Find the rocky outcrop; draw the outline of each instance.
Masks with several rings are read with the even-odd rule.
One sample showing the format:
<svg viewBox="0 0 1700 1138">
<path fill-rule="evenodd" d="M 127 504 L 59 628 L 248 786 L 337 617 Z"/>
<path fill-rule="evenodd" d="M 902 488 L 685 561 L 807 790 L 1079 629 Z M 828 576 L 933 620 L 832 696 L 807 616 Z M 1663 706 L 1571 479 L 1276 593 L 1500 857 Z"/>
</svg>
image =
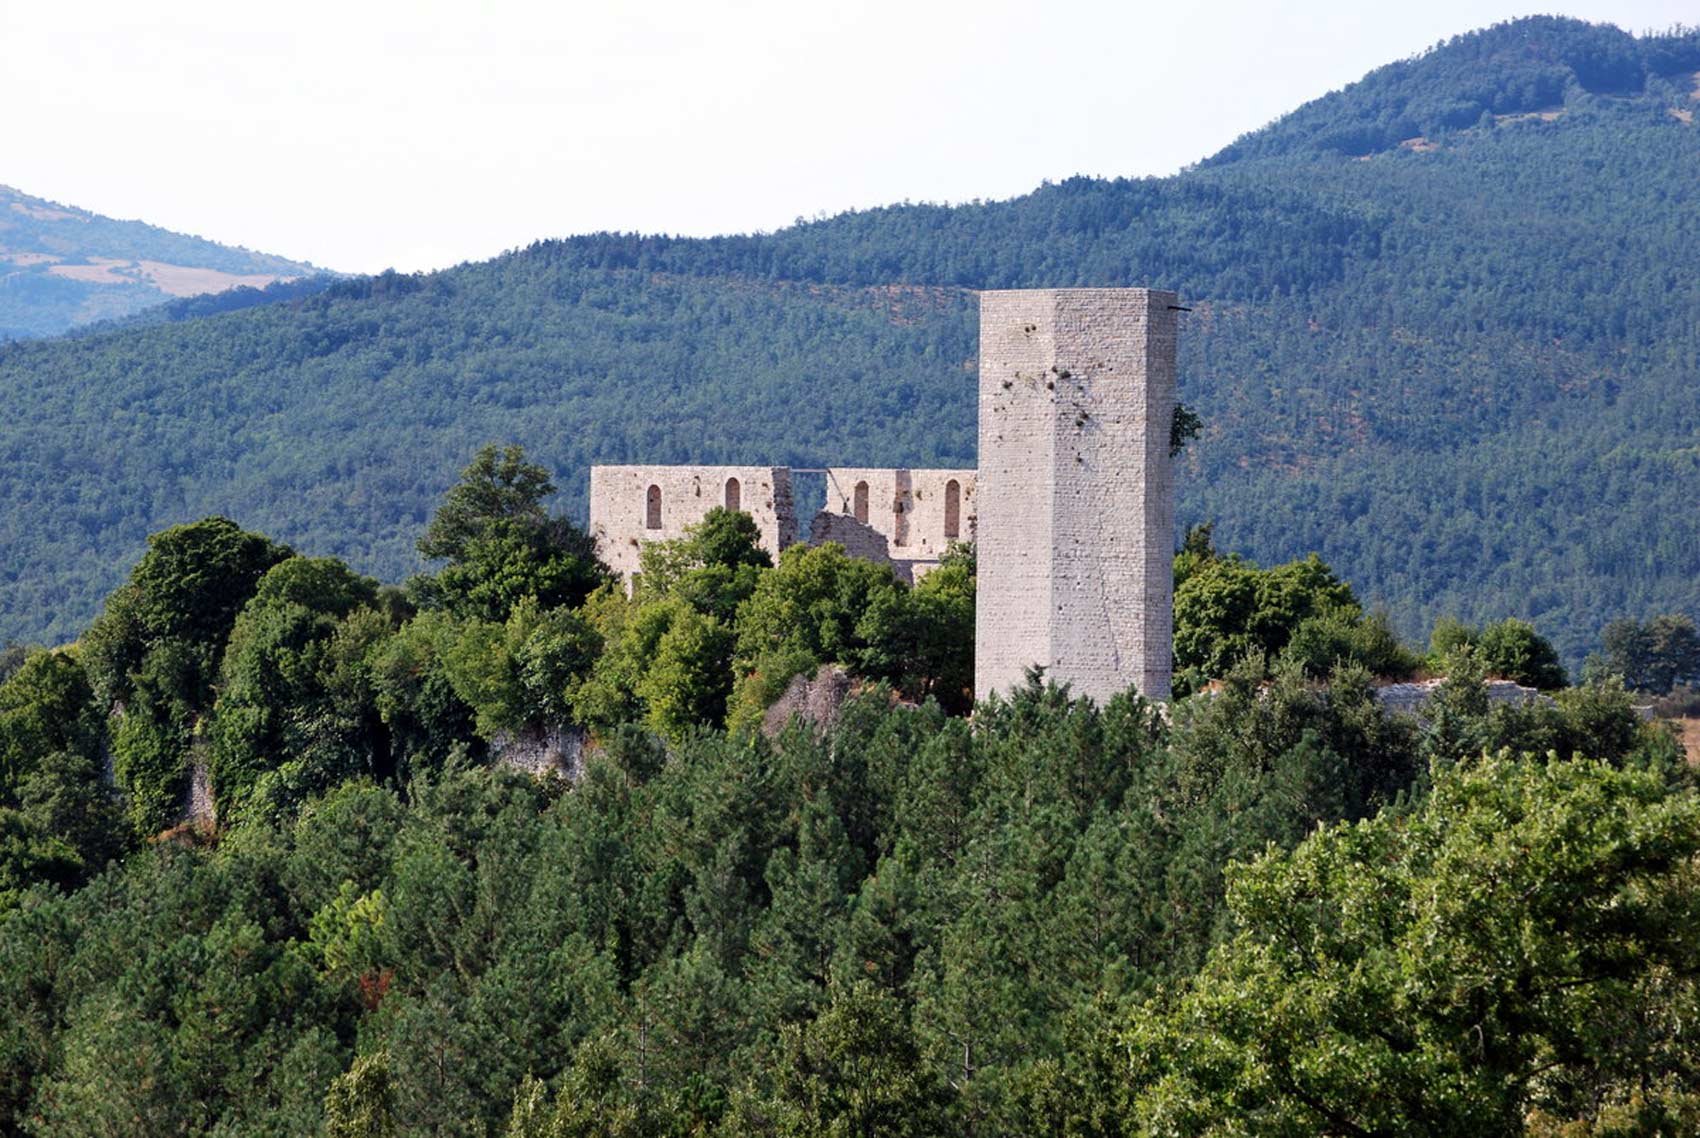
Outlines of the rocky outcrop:
<svg viewBox="0 0 1700 1138">
<path fill-rule="evenodd" d="M 536 776 L 549 775 L 576 781 L 582 769 L 585 740 L 585 733 L 578 728 L 561 725 L 553 725 L 543 728 L 528 728 L 512 733 L 499 733 L 490 741 L 491 758 L 496 764 Z"/>
<path fill-rule="evenodd" d="M 768 709 L 763 718 L 762 732 L 770 737 L 780 734 L 796 717 L 813 726 L 818 734 L 827 731 L 836 720 L 843 704 L 855 690 L 856 682 L 847 671 L 837 665 L 822 665 L 813 678 L 802 674 L 794 678 L 782 696 Z"/>
<path fill-rule="evenodd" d="M 209 828 L 217 826 L 217 811 L 212 789 L 204 742 L 197 741 L 191 750 L 188 774 L 178 813 L 179 824 Z"/>
</svg>

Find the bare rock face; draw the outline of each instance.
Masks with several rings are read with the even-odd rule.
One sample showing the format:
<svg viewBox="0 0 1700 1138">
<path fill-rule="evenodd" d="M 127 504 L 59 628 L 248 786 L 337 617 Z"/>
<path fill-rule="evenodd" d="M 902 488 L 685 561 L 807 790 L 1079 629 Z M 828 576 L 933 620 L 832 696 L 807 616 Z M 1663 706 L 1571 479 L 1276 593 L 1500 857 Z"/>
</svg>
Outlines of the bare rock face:
<svg viewBox="0 0 1700 1138">
<path fill-rule="evenodd" d="M 180 824 L 213 828 L 217 826 L 217 812 L 210 780 L 210 775 L 204 745 L 198 742 L 192 749 L 188 780 L 178 812 Z"/>
<path fill-rule="evenodd" d="M 803 675 L 795 677 L 785 692 L 763 716 L 762 732 L 769 737 L 777 736 L 796 717 L 813 726 L 818 734 L 827 731 L 836 720 L 843 704 L 854 691 L 855 681 L 847 671 L 836 665 L 822 665 L 813 679 Z"/>
<path fill-rule="evenodd" d="M 500 733 L 491 740 L 491 757 L 496 764 L 536 776 L 549 775 L 575 782 L 582 769 L 585 740 L 584 732 L 577 728 L 560 725 L 552 725 L 542 729 L 526 729 L 513 733 Z"/>
</svg>

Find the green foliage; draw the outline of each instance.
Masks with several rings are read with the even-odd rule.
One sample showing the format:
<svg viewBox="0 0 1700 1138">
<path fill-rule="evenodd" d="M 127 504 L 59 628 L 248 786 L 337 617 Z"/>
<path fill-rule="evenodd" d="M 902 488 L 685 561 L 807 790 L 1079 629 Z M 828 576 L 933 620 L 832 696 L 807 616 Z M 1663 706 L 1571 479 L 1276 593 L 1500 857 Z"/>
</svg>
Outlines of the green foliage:
<svg viewBox="0 0 1700 1138">
<path fill-rule="evenodd" d="M 1523 871 L 1575 863 L 1626 817 L 1649 833 L 1694 801 L 1669 738 L 1638 725 L 1623 687 L 1572 688 L 1552 707 L 1488 710 L 1477 671 L 1459 670 L 1428 720 L 1388 719 L 1360 666 L 1312 679 L 1297 660 L 1243 663 L 1215 694 L 1161 709 L 1129 693 L 1098 707 L 1038 681 L 978 707 L 972 725 L 936 705 L 896 705 L 879 685 L 847 702 L 829 731 L 795 727 L 772 739 L 682 721 L 665 742 L 629 718 L 606 727 L 572 789 L 476 764 L 477 752 L 423 710 L 428 684 L 447 683 L 465 636 L 505 663 L 488 673 L 522 706 L 526 645 L 575 621 L 651 642 L 629 698 L 643 719 L 689 703 L 690 683 L 660 690 L 697 651 L 667 652 L 666 639 L 717 625 L 675 595 L 633 602 L 608 589 L 579 611 L 521 604 L 503 625 L 426 611 L 396 628 L 356 578 L 286 561 L 238 618 L 232 648 L 263 628 L 253 614 L 313 610 L 292 597 L 354 604 L 304 644 L 370 668 L 366 699 L 418 745 L 404 786 L 359 776 L 320 792 L 268 769 L 212 847 L 147 846 L 102 874 L 71 836 L 98 811 L 54 755 L 39 762 L 58 790 L 0 812 L 0 1079 L 0 1125 L 73 1135 L 143 1120 L 168 1132 L 525 1134 L 1120 1133 L 1137 1122 L 1118 1021 L 1161 991 L 1189 992 L 1248 936 L 1229 911 L 1242 861 L 1311 842 L 1320 824 L 1363 819 L 1396 842 L 1417 833 L 1445 854 L 1433 863 L 1481 892 L 1503 930 L 1565 910 Z M 1635 773 L 1578 807 L 1569 831 L 1531 843 L 1510 806 L 1552 790 L 1518 781 L 1478 812 L 1512 819 L 1501 834 L 1476 817 L 1457 834 L 1458 772 L 1507 739 L 1520 748 L 1586 747 Z M 1687 983 L 1673 970 L 1654 986 L 1612 988 L 1636 1010 L 1631 1063 L 1652 1074 L 1636 1108 L 1676 1111 L 1699 1083 L 1672 1066 Z M 1562 1121 L 1577 1103 L 1630 1104 L 1615 1056 L 1594 1051 L 1594 1082 L 1540 1084 L 1541 1107 Z M 1652 889 L 1631 893 L 1617 943 L 1658 947 L 1681 907 L 1647 909 Z M 1337 865 L 1386 906 L 1384 883 L 1409 857 Z M 76 691 L 75 676 L 31 661 L 29 691 Z M 336 698 L 338 663 L 300 690 L 304 709 Z M 1454 933 L 1408 957 L 1462 967 Z M 612 650 L 563 690 L 575 712 Z M 1325 910 L 1325 894 L 1270 906 L 1297 919 Z M 1504 883 L 1478 861 L 1486 848 L 1514 858 Z M 1238 1100 L 1201 1093 L 1186 1106 L 1204 1116 Z M 1506 990 L 1494 972 L 1476 970 L 1486 993 Z M 1539 772 L 1540 758 L 1495 761 Z"/>
<path fill-rule="evenodd" d="M 430 559 L 463 560 L 474 545 L 489 538 L 495 530 L 511 528 L 536 529 L 548 524 L 542 501 L 556 491 L 546 469 L 526 461 L 523 448 L 514 444 L 501 449 L 492 445 L 482 448 L 461 474 L 459 483 L 450 488 L 418 544 L 420 553 Z"/>
<path fill-rule="evenodd" d="M 112 747 L 114 773 L 127 799 L 127 811 L 137 834 L 152 835 L 175 822 L 190 762 L 190 749 L 211 706 L 222 654 L 238 616 L 270 569 L 294 556 L 291 550 L 216 516 L 154 534 L 126 584 L 115 590 L 81 642 L 81 655 L 99 710 L 113 712 Z"/>
<path fill-rule="evenodd" d="M 506 448 L 484 447 L 450 490 L 417 546 L 425 557 L 447 559 L 448 563 L 438 574 L 414 578 L 409 587 L 420 607 L 445 609 L 458 614 L 501 623 L 525 597 L 548 607 L 579 604 L 607 575 L 596 559 L 590 537 L 565 519 L 548 516 L 542 501 L 555 490 L 546 470 L 525 460 L 523 448 L 512 444 Z"/>
<path fill-rule="evenodd" d="M 19 667 L 0 683 L 0 804 L 13 798 L 20 783 L 31 773 L 40 759 L 55 751 L 69 751 L 97 758 L 104 738 L 103 719 L 95 709 L 93 691 L 75 655 L 66 651 L 52 652 L 38 650 L 27 655 Z"/>
<path fill-rule="evenodd" d="M 696 726 L 723 722 L 731 685 L 732 633 L 713 617 L 701 614 L 677 601 L 647 606 L 645 616 L 666 624 L 656 639 L 642 678 L 634 687 L 634 693 L 647 708 L 646 722 L 661 735 L 677 740 Z"/>
<path fill-rule="evenodd" d="M 1563 688 L 1568 680 L 1555 647 L 1527 622 L 1510 617 L 1479 630 L 1449 617 L 1437 621 L 1431 636 L 1430 664 L 1443 671 L 1448 659 L 1467 649 L 1487 675 L 1547 691 Z"/>
<path fill-rule="evenodd" d="M 1503 116 L 1549 112 L 1596 95 L 1619 97 L 1638 95 L 1662 78 L 1686 78 L 1700 67 L 1700 36 L 1681 26 L 1663 35 L 1646 35 L 1639 40 L 1616 27 L 1548 16 L 1501 23 L 1485 30 L 1457 36 L 1416 57 L 1379 68 L 1354 85 L 1314 101 L 1270 127 L 1244 137 L 1209 161 L 1217 165 L 1298 152 L 1321 151 L 1356 157 L 1387 151 L 1414 137 L 1443 135 Z"/>
<path fill-rule="evenodd" d="M 971 559 L 950 559 L 924 577 L 913 589 L 879 594 L 858 623 L 856 633 L 868 642 L 858 659 L 859 671 L 889 681 L 899 692 L 915 700 L 933 697 L 952 714 L 965 714 L 973 704 L 973 685 L 976 585 Z"/>
<path fill-rule="evenodd" d="M 124 797 L 127 816 L 137 836 L 152 836 L 176 824 L 187 783 L 192 726 L 186 709 L 166 702 L 156 702 L 141 692 L 117 722 L 112 735 L 113 774 Z"/>
<path fill-rule="evenodd" d="M 1682 614 L 1662 614 L 1644 622 L 1629 618 L 1614 620 L 1602 630 L 1603 653 L 1589 658 L 1586 671 L 1592 675 L 1617 675 L 1633 690 L 1655 694 L 1666 694 L 1678 685 L 1694 686 L 1700 683 L 1700 636 L 1692 619 Z"/>
<path fill-rule="evenodd" d="M 1333 609 L 1305 619 L 1293 629 L 1282 655 L 1297 661 L 1311 676 L 1324 676 L 1333 668 L 1344 663 L 1358 664 L 1375 676 L 1392 679 L 1405 679 L 1415 671 L 1418 661 L 1416 656 L 1401 644 L 1385 611 L 1376 611 L 1365 616 L 1351 606 Z"/>
<path fill-rule="evenodd" d="M 903 587 L 888 567 L 852 558 L 835 542 L 812 547 L 794 546 L 782 553 L 774 571 L 763 576 L 746 604 L 739 610 L 737 626 L 737 661 L 742 669 L 758 668 L 766 661 L 808 658 L 816 663 L 839 662 L 857 668 L 870 649 L 868 634 L 873 629 L 861 627 L 863 615 L 874 611 L 881 602 L 901 594 Z"/>
<path fill-rule="evenodd" d="M 732 633 L 713 616 L 705 615 L 673 595 L 629 602 L 616 586 L 594 594 L 582 611 L 591 633 L 605 649 L 579 680 L 569 684 L 566 697 L 576 721 L 599 732 L 611 732 L 623 723 L 640 721 L 675 741 L 695 727 L 722 722 L 732 684 Z"/>
<path fill-rule="evenodd" d="M 266 792 L 275 804 L 327 789 L 346 778 L 388 770 L 388 745 L 376 710 L 366 654 L 392 632 L 387 620 L 373 609 L 378 586 L 335 560 L 294 557 L 279 563 L 261 579 L 251 600 L 237 617 L 222 661 L 222 682 L 211 716 L 209 770 L 221 814 L 234 816 L 263 774 L 273 774 Z"/>
<path fill-rule="evenodd" d="M 643 598 L 675 596 L 701 613 L 730 626 L 740 605 L 751 595 L 763 569 L 772 568 L 772 559 L 759 545 L 759 530 L 750 514 L 714 506 L 699 524 L 687 528 L 686 538 L 646 543 L 640 551 L 640 569 L 637 584 Z"/>
<path fill-rule="evenodd" d="M 774 1136 L 850 1135 L 885 1138 L 950 1134 L 945 1111 L 950 1089 L 938 1075 L 927 1068 L 896 1000 L 875 988 L 864 984 L 834 991 L 831 1005 L 811 1023 L 786 1028 L 781 1042 L 778 1068 L 770 1073 L 773 1089 L 762 1099 L 747 1104 L 726 1131 L 729 1135 Z"/>
<path fill-rule="evenodd" d="M 9 643 L 0 647 L 0 683 L 2 683 L 17 671 L 23 664 L 30 654 L 30 649 L 23 645 Z"/>
<path fill-rule="evenodd" d="M 1255 655 L 1269 661 L 1287 652 L 1313 675 L 1324 675 L 1341 661 L 1359 664 L 1380 675 L 1402 677 L 1414 669 L 1415 659 L 1400 646 L 1385 615 L 1377 614 L 1366 620 L 1350 586 L 1339 580 L 1317 555 L 1265 570 L 1237 556 L 1219 556 L 1213 548 L 1210 526 L 1190 530 L 1177 558 L 1174 603 L 1175 693 L 1183 696 L 1212 679 L 1224 677 L 1237 663 Z"/>
<path fill-rule="evenodd" d="M 1675 757 L 1669 739 L 1651 725 L 1642 722 L 1626 689 L 1613 677 L 1557 692 L 1551 700 L 1541 699 L 1518 705 L 1490 705 L 1484 681 L 1487 672 L 1474 651 L 1466 648 L 1445 659 L 1446 677 L 1423 710 L 1426 726 L 1423 745 L 1424 757 L 1432 767 L 1447 767 L 1480 755 L 1505 750 L 1517 753 L 1591 759 L 1643 765 L 1670 762 Z"/>
<path fill-rule="evenodd" d="M 81 884 L 123 851 L 126 843 L 120 808 L 104 777 L 105 730 L 86 677 L 73 652 L 36 650 L 0 684 L 0 916 L 17 903 L 30 886 L 47 882 L 67 889 Z"/>
<path fill-rule="evenodd" d="M 614 1038 L 604 1036 L 586 1041 L 574 1057 L 552 1111 L 546 1087 L 541 1081 L 529 1076 L 522 1082 L 503 1138 L 635 1138 L 659 1128 L 647 1112 L 624 1100 L 620 1089 L 621 1065 Z"/>
<path fill-rule="evenodd" d="M 1172 416 L 1169 449 L 1170 459 L 1177 457 L 1191 441 L 1199 436 L 1203 427 L 1203 421 L 1197 413 L 1183 404 L 1176 402 Z"/>
<path fill-rule="evenodd" d="M 391 1138 L 396 1132 L 392 1111 L 392 1092 L 386 1056 L 382 1053 L 357 1057 L 349 1071 L 334 1080 L 326 1097 L 325 1108 L 325 1132 L 328 1138 Z"/>
<path fill-rule="evenodd" d="M 173 527 L 149 537 L 148 550 L 130 573 L 129 587 L 113 594 L 104 617 L 91 629 L 88 660 L 98 690 L 123 699 L 122 667 L 160 642 L 175 641 L 194 646 L 201 655 L 216 654 L 263 575 L 292 552 L 223 518 L 213 517 L 191 525 Z M 203 696 L 211 675 L 198 674 L 199 687 L 173 693 L 191 701 Z M 109 621 L 120 639 L 115 643 L 98 635 Z"/>
<path fill-rule="evenodd" d="M 1171 1006 L 1153 1005 L 1134 1017 L 1129 1035 L 1139 1132 L 1318 1134 L 1519 1134 L 1532 1107 L 1559 1119 L 1588 1120 L 1639 1095 L 1660 1133 L 1693 1117 L 1697 1073 L 1680 1026 L 1695 1010 L 1697 994 L 1686 963 L 1696 948 L 1693 859 L 1700 850 L 1700 802 L 1656 775 L 1583 762 L 1526 762 L 1502 756 L 1445 773 L 1415 813 L 1320 830 L 1288 854 L 1274 853 L 1234 873 L 1228 902 L 1238 929 Z"/>
</svg>

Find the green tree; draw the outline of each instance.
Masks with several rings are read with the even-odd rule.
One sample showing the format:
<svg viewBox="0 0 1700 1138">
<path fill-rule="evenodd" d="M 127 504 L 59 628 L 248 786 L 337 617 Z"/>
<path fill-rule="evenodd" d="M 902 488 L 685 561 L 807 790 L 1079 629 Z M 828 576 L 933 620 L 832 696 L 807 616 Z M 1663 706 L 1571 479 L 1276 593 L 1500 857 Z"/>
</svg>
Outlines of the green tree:
<svg viewBox="0 0 1700 1138">
<path fill-rule="evenodd" d="M 95 708 L 94 694 L 82 667 L 71 652 L 38 650 L 29 654 L 15 671 L 0 684 L 0 805 L 15 797 L 20 783 L 48 753 L 64 751 L 99 758 L 104 737 L 104 718 Z"/>
<path fill-rule="evenodd" d="M 460 481 L 449 491 L 417 546 L 424 557 L 448 561 L 438 574 L 413 578 L 408 587 L 422 608 L 440 608 L 500 624 L 522 598 L 532 597 L 546 608 L 578 605 L 608 574 L 596 559 L 591 538 L 566 519 L 550 515 L 542 503 L 555 489 L 546 470 L 525 460 L 523 448 L 485 446 L 463 471 Z"/>
<path fill-rule="evenodd" d="M 526 460 L 523 447 L 512 445 L 502 448 L 489 444 L 481 449 L 446 495 L 418 543 L 419 552 L 428 559 L 464 560 L 471 549 L 495 531 L 508 528 L 537 529 L 547 526 L 549 519 L 542 502 L 556 491 L 547 470 Z"/>
<path fill-rule="evenodd" d="M 641 598 L 677 597 L 700 612 L 729 626 L 738 608 L 754 590 L 763 570 L 772 568 L 772 558 L 760 546 L 760 532 L 750 514 L 714 506 L 698 524 L 687 528 L 686 537 L 668 541 L 647 542 L 640 551 L 640 571 L 636 582 Z"/>
<path fill-rule="evenodd" d="M 1417 668 L 1418 658 L 1400 643 L 1385 612 L 1379 611 L 1364 616 L 1352 608 L 1337 608 L 1303 620 L 1293 631 L 1282 655 L 1300 663 L 1306 673 L 1314 677 L 1323 677 L 1340 665 L 1351 664 L 1363 667 L 1379 678 L 1405 679 Z"/>
<path fill-rule="evenodd" d="M 386 618 L 372 610 L 379 590 L 376 582 L 357 575 L 336 559 L 293 557 L 276 564 L 258 583 L 254 595 L 236 619 L 222 663 L 222 685 L 211 715 L 209 772 L 222 816 L 234 817 L 262 774 L 273 773 L 271 784 L 292 801 L 359 773 L 372 774 L 388 767 L 388 742 L 376 710 L 363 658 L 392 631 Z"/>
<path fill-rule="evenodd" d="M 1174 597 L 1174 646 L 1177 694 L 1186 694 L 1209 680 L 1223 676 L 1237 662 L 1256 652 L 1268 660 L 1276 659 L 1305 621 L 1327 617 L 1350 632 L 1361 622 L 1361 610 L 1352 591 L 1316 555 L 1265 570 L 1237 556 L 1217 556 L 1209 546 L 1209 533 L 1201 532 L 1183 547 Z M 1326 656 L 1329 637 L 1318 627 L 1306 655 Z M 1365 643 L 1384 653 L 1371 631 Z M 1319 659 L 1306 662 L 1331 666 L 1334 661 Z"/>
<path fill-rule="evenodd" d="M 113 712 L 117 720 L 112 733 L 113 768 L 136 833 L 149 836 L 175 823 L 187 777 L 191 747 L 211 706 L 224 648 L 238 614 L 252 596 L 261 578 L 275 565 L 293 556 L 292 550 L 216 517 L 155 533 L 127 583 L 114 591 L 82 642 L 82 658 L 100 710 Z"/>
<path fill-rule="evenodd" d="M 1313 1134 L 1519 1134 L 1532 1107 L 1562 1119 L 1588 1119 L 1637 1095 L 1667 1129 L 1692 1114 L 1700 1075 L 1679 1026 L 1698 1009 L 1689 961 L 1700 944 L 1693 864 L 1700 847 L 1700 799 L 1654 772 L 1623 770 L 1588 761 L 1529 761 L 1503 756 L 1440 772 L 1432 793 L 1416 812 L 1321 829 L 1288 854 L 1272 853 L 1233 874 L 1228 902 L 1240 932 L 1219 948 L 1173 1004 L 1153 1003 L 1132 1018 L 1130 1074 L 1141 1132 Z"/>
<path fill-rule="evenodd" d="M 913 700 L 934 696 L 950 713 L 963 714 L 972 706 L 976 584 L 971 565 L 960 558 L 948 559 L 911 590 L 881 592 L 857 624 L 856 633 L 867 645 L 858 655 L 857 666 L 867 677 L 887 680 Z"/>
<path fill-rule="evenodd" d="M 325 1132 L 328 1138 L 390 1138 L 397 1133 L 393 1115 L 393 1093 L 386 1054 L 380 1053 L 357 1056 L 348 1071 L 333 1080 L 325 1098 Z"/>
<path fill-rule="evenodd" d="M 637 1138 L 646 1132 L 646 1119 L 635 1104 L 628 1102 L 621 1086 L 623 1072 L 616 1038 L 604 1036 L 589 1040 L 575 1054 L 551 1109 L 546 1086 L 535 1078 L 526 1077 L 518 1091 L 504 1138 Z"/>
<path fill-rule="evenodd" d="M 644 609 L 661 609 L 667 625 L 657 640 L 649 664 L 634 690 L 647 708 L 646 722 L 659 733 L 676 741 L 694 727 L 717 726 L 725 720 L 727 699 L 732 687 L 731 667 L 733 636 L 716 618 L 704 615 L 680 602 L 663 602 Z"/>
<path fill-rule="evenodd" d="M 1478 630 L 1452 618 L 1443 618 L 1436 623 L 1431 639 L 1431 665 L 1444 670 L 1448 658 L 1462 649 L 1470 649 L 1487 675 L 1548 691 L 1565 687 L 1568 681 L 1556 648 L 1527 622 L 1514 618 L 1507 618 Z"/>
<path fill-rule="evenodd" d="M 373 646 L 368 662 L 374 693 L 374 706 L 390 734 L 395 773 L 406 779 L 417 773 L 438 770 L 457 749 L 483 750 L 476 728 L 476 712 L 457 691 L 448 661 L 460 634 L 460 626 L 448 613 L 427 611 L 418 614 L 391 637 Z"/>
<path fill-rule="evenodd" d="M 857 671 L 872 672 L 883 664 L 881 647 L 870 643 L 867 637 L 888 632 L 895 626 L 889 620 L 864 625 L 864 616 L 884 604 L 896 604 L 905 587 L 886 566 L 852 558 L 835 542 L 813 547 L 793 546 L 782 553 L 775 569 L 761 577 L 749 599 L 739 608 L 736 625 L 736 665 L 744 685 L 777 694 L 794 675 L 812 672 L 817 665 L 834 661 Z"/>
<path fill-rule="evenodd" d="M 946 1118 L 950 1089 L 925 1065 L 897 1001 L 869 985 L 862 984 L 834 989 L 831 1005 L 813 1022 L 783 1029 L 772 1091 L 743 1105 L 728 1128 L 729 1134 L 785 1136 L 841 1135 L 845 1138 L 897 1138 L 941 1135 L 953 1132 Z"/>
<path fill-rule="evenodd" d="M 132 570 L 128 583 L 109 596 L 105 611 L 84 637 L 84 660 L 96 693 L 107 703 L 128 699 L 131 674 L 144 665 L 144 656 L 157 647 L 174 642 L 191 651 L 190 666 L 180 672 L 180 689 L 161 694 L 199 708 L 207 705 L 221 650 L 239 611 L 247 603 L 263 574 L 293 552 L 224 518 L 212 517 L 192 524 L 173 527 L 149 536 L 148 550 Z"/>
<path fill-rule="evenodd" d="M 1644 622 L 1626 618 L 1613 621 L 1602 631 L 1603 656 L 1589 658 L 1589 672 L 1595 675 L 1619 674 L 1630 689 L 1653 694 L 1666 694 L 1677 684 L 1700 685 L 1700 635 L 1690 617 L 1678 614 L 1662 614 Z"/>
</svg>

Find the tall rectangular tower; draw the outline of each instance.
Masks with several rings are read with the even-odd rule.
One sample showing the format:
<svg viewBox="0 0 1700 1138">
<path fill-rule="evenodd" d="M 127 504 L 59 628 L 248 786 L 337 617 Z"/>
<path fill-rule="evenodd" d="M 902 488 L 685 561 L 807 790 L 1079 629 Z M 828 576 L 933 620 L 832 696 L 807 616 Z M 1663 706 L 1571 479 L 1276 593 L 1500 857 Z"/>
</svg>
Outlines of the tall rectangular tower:
<svg viewBox="0 0 1700 1138">
<path fill-rule="evenodd" d="M 976 696 L 1011 690 L 1032 665 L 1100 702 L 1132 685 L 1149 698 L 1168 698 L 1172 665 L 1173 492 L 1169 445 L 1176 386 L 1176 295 L 1142 288 L 988 291 L 981 295 L 980 343 Z"/>
</svg>

